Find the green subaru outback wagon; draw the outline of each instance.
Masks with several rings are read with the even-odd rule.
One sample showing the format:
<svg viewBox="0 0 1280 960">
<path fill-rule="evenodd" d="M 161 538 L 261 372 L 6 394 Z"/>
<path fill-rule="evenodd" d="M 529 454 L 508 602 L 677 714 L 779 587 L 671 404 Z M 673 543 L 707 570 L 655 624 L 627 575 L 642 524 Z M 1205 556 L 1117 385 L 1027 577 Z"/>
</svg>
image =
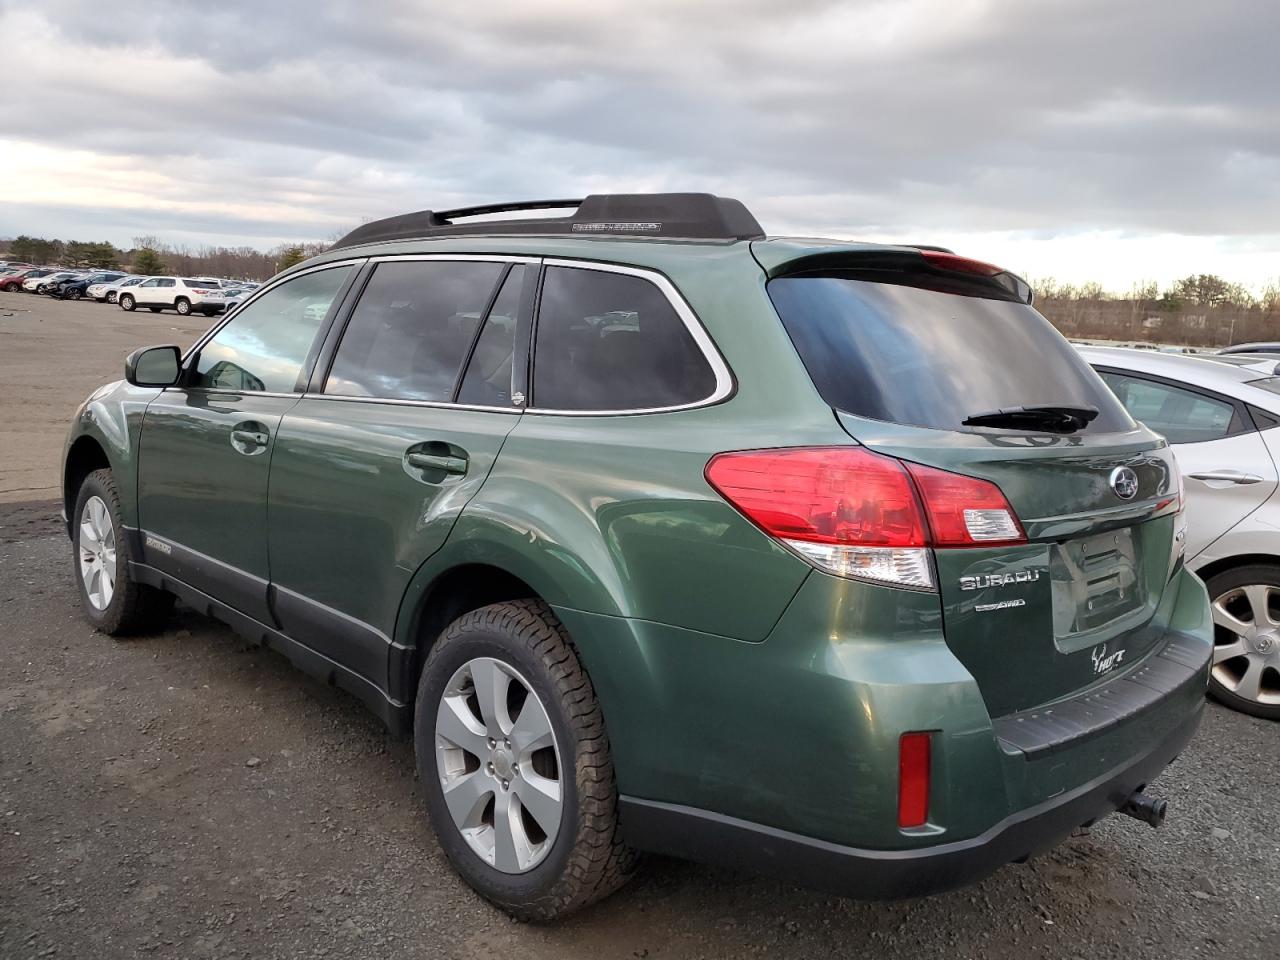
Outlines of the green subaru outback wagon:
<svg viewBox="0 0 1280 960">
<path fill-rule="evenodd" d="M 1032 290 L 1012 273 L 936 248 L 766 237 L 742 203 L 705 194 L 627 195 L 410 214 L 368 224 L 261 288 L 189 349 L 147 347 L 126 360 L 124 381 L 98 389 L 75 415 L 65 455 L 65 506 L 82 603 L 89 620 L 109 635 L 151 627 L 177 597 L 365 701 L 393 729 L 412 734 L 428 815 L 445 855 L 473 888 L 520 918 L 551 919 L 606 895 L 623 883 L 641 850 L 759 870 L 858 896 L 903 897 L 954 887 L 1037 852 L 1115 810 L 1158 825 L 1165 804 L 1145 788 L 1186 745 L 1200 721 L 1212 640 L 1206 590 L 1183 568 L 1181 482 L 1166 442 L 1132 421 L 1101 381 L 1031 305 Z M 568 207 L 569 215 L 466 223 L 469 216 Z"/>
</svg>

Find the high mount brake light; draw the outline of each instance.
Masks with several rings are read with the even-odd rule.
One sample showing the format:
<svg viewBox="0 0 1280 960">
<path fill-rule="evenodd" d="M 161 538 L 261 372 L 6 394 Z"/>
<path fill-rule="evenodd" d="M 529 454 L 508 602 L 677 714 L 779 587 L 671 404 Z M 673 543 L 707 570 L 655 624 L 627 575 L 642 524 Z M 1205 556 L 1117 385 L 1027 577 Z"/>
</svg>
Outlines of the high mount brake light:
<svg viewBox="0 0 1280 960">
<path fill-rule="evenodd" d="M 838 575 L 918 589 L 935 589 L 928 548 L 1004 545 L 1026 541 L 1021 526 L 999 488 L 989 482 L 906 462 L 858 447 L 820 447 L 731 452 L 714 456 L 705 470 L 708 482 L 753 523 L 822 570 Z"/>
<path fill-rule="evenodd" d="M 960 256 L 952 253 L 930 250 L 921 250 L 921 256 L 931 265 L 941 269 L 974 274 L 987 277 L 996 276 L 1006 272 L 1003 268 L 987 263 Z"/>
</svg>

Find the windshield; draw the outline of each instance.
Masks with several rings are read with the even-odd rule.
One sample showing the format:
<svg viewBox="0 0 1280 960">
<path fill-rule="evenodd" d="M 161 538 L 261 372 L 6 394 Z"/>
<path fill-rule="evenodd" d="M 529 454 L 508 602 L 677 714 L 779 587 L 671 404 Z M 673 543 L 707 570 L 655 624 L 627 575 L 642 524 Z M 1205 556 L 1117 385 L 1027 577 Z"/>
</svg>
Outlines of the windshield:
<svg viewBox="0 0 1280 960">
<path fill-rule="evenodd" d="M 1107 387 L 1061 335 L 1032 307 L 1020 302 L 940 292 L 898 283 L 871 282 L 839 270 L 821 274 L 778 278 L 768 283 L 768 292 L 820 395 L 834 408 L 855 415 L 901 424 L 968 432 L 979 427 L 963 423 L 968 418 L 1008 408 L 1047 406 L 1097 409 L 1097 416 L 1078 429 L 1092 433 L 1127 431 L 1136 426 Z"/>
</svg>

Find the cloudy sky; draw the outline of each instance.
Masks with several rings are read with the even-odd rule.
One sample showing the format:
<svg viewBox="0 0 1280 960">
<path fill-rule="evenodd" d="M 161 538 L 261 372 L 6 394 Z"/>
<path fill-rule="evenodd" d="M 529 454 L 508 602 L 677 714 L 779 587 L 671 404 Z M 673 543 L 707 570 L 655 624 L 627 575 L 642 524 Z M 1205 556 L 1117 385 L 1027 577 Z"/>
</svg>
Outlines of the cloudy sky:
<svg viewBox="0 0 1280 960">
<path fill-rule="evenodd" d="M 943 243 L 1034 277 L 1100 281 L 1115 289 L 1205 270 L 1258 288 L 1280 277 L 1280 6 L 1273 0 L 784 0 L 482 0 L 470 3 L 181 0 L 0 0 L 4 96 L 0 127 L 0 237 L 21 233 L 122 243 L 148 233 L 174 243 L 274 245 L 283 241 L 324 239 L 374 216 L 485 201 L 647 190 L 705 190 L 744 199 L 769 232 Z"/>
</svg>

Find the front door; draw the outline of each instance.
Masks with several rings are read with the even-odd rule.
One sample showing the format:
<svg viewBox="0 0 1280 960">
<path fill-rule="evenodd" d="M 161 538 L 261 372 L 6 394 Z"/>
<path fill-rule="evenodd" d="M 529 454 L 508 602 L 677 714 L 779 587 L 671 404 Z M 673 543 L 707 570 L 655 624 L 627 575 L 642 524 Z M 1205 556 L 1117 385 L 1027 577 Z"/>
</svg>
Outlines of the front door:
<svg viewBox="0 0 1280 960">
<path fill-rule="evenodd" d="M 459 513 L 481 487 L 522 409 L 512 385 L 517 329 L 531 304 L 536 270 L 523 264 L 480 259 L 406 260 L 378 263 L 353 311 L 321 389 L 307 395 L 284 415 L 273 460 L 268 512 L 274 604 L 284 632 L 383 688 L 387 682 L 388 654 L 400 603 L 415 572 L 444 542 Z"/>
<path fill-rule="evenodd" d="M 324 323 L 355 267 L 343 265 L 304 274 L 271 288 L 239 312 L 187 358 L 182 385 L 164 390 L 147 408 L 139 447 L 138 510 L 145 562 L 265 623 L 272 622 L 268 607 L 267 494 L 269 468 L 281 417 L 297 403 L 309 356 Z"/>
</svg>

